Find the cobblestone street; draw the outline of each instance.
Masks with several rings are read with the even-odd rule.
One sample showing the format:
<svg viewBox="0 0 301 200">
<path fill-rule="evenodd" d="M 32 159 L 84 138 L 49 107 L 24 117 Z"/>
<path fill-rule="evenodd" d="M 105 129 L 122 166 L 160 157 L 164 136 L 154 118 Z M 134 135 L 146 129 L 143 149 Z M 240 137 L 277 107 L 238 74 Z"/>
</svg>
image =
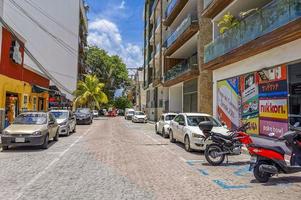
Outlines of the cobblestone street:
<svg viewBox="0 0 301 200">
<path fill-rule="evenodd" d="M 229 165 L 216 167 L 208 166 L 202 153 L 197 152 L 187 153 L 181 144 L 171 144 L 169 140 L 155 134 L 154 125 L 150 124 L 134 124 L 130 121 L 126 121 L 122 118 L 97 118 L 91 126 L 77 126 L 77 132 L 69 137 L 61 137 L 58 143 L 52 142 L 48 150 L 42 150 L 30 147 L 12 149 L 0 153 L 0 180 L 1 188 L 0 193 L 1 199 L 9 200 L 22 199 L 133 199 L 248 199 L 259 199 L 263 200 L 274 199 L 301 199 L 301 174 L 287 175 L 282 175 L 272 178 L 268 184 L 260 184 L 255 181 L 252 173 L 248 171 L 248 166 L 249 155 L 229 157 Z"/>
</svg>

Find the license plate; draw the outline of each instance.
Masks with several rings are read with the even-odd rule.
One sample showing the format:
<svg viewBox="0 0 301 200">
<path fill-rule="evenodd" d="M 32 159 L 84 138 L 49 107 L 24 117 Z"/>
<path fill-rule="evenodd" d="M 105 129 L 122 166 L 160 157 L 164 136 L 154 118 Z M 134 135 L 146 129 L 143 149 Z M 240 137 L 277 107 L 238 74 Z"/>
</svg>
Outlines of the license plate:
<svg viewBox="0 0 301 200">
<path fill-rule="evenodd" d="M 18 143 L 24 143 L 25 142 L 25 138 L 15 138 L 15 142 Z"/>
</svg>

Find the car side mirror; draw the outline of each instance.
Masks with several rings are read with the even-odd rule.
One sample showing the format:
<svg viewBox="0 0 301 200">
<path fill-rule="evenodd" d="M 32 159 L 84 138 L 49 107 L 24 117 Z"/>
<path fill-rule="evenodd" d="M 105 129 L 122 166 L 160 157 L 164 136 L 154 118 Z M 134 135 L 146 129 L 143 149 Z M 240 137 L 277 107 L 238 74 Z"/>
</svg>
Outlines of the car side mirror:
<svg viewBox="0 0 301 200">
<path fill-rule="evenodd" d="M 178 125 L 185 126 L 185 122 L 182 121 L 178 123 L 180 124 Z"/>
<path fill-rule="evenodd" d="M 55 123 L 55 121 L 49 121 L 48 125 L 49 124 L 50 125 L 54 125 Z"/>
</svg>

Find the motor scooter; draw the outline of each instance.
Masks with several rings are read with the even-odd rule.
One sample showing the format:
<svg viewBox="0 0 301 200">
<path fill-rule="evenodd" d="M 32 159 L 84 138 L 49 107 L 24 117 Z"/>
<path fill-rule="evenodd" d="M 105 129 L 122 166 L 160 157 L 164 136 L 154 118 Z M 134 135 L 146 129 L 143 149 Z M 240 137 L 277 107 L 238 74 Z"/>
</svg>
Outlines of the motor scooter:
<svg viewBox="0 0 301 200">
<path fill-rule="evenodd" d="M 228 163 L 228 156 L 231 155 L 240 155 L 242 151 L 242 146 L 245 145 L 248 147 L 248 145 L 252 143 L 252 140 L 250 136 L 246 132 L 249 126 L 249 123 L 244 124 L 240 127 L 235 130 L 229 131 L 229 135 L 225 135 L 218 133 L 211 132 L 213 125 L 211 122 L 206 121 L 199 123 L 199 127 L 205 135 L 206 139 L 212 141 L 212 143 L 206 146 L 205 152 L 204 153 L 205 157 L 209 164 L 213 165 L 214 166 L 221 165 L 224 161 L 226 157 Z"/>
<path fill-rule="evenodd" d="M 293 127 L 290 127 L 291 131 L 284 134 L 279 140 L 284 141 L 286 145 L 292 152 L 291 156 L 290 165 L 287 164 L 285 160 L 285 150 L 280 146 L 270 146 L 255 144 L 251 144 L 248 149 L 250 154 L 251 154 L 250 171 L 253 170 L 254 177 L 261 183 L 265 183 L 269 181 L 269 178 L 275 175 L 283 173 L 286 174 L 290 174 L 294 173 L 301 172 L 301 132 Z M 268 134 L 271 136 L 274 134 Z"/>
</svg>

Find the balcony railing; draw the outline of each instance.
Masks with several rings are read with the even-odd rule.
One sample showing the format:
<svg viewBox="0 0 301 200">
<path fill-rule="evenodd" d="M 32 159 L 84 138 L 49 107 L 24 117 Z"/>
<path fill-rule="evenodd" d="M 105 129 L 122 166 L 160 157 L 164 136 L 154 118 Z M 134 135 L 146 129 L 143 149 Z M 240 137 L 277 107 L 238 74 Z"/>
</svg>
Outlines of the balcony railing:
<svg viewBox="0 0 301 200">
<path fill-rule="evenodd" d="M 165 18 L 167 18 L 171 13 L 176 6 L 179 0 L 171 0 L 171 1 L 168 5 L 165 11 Z"/>
<path fill-rule="evenodd" d="M 301 2 L 298 0 L 275 0 L 262 8 L 254 14 L 247 17 L 240 22 L 239 25 L 229 30 L 222 35 L 217 38 L 212 42 L 205 47 L 205 63 L 206 63 L 235 49 L 255 39 L 273 31 L 278 28 L 283 26 L 290 22 L 295 20 L 301 17 Z"/>
<path fill-rule="evenodd" d="M 161 46 L 159 42 L 156 46 L 156 56 L 159 52 L 160 53 Z"/>
<path fill-rule="evenodd" d="M 195 54 L 189 59 L 183 61 L 173 67 L 165 73 L 164 80 L 165 82 L 171 80 L 172 80 L 180 76 L 185 73 L 193 70 L 197 70 L 198 69 L 197 54 Z"/>
<path fill-rule="evenodd" d="M 155 30 L 158 28 L 161 23 L 161 17 L 158 17 L 156 21 L 155 28 Z"/>
<path fill-rule="evenodd" d="M 214 0 L 203 0 L 203 7 L 204 9 L 208 7 L 208 5 Z"/>
<path fill-rule="evenodd" d="M 197 20 L 197 17 L 189 15 L 187 15 L 189 16 L 182 21 L 182 22 L 173 33 L 171 33 L 169 37 L 167 39 L 164 44 L 165 47 L 168 48 L 176 41 L 178 37 L 182 35 L 192 24 L 193 21 Z"/>
</svg>

